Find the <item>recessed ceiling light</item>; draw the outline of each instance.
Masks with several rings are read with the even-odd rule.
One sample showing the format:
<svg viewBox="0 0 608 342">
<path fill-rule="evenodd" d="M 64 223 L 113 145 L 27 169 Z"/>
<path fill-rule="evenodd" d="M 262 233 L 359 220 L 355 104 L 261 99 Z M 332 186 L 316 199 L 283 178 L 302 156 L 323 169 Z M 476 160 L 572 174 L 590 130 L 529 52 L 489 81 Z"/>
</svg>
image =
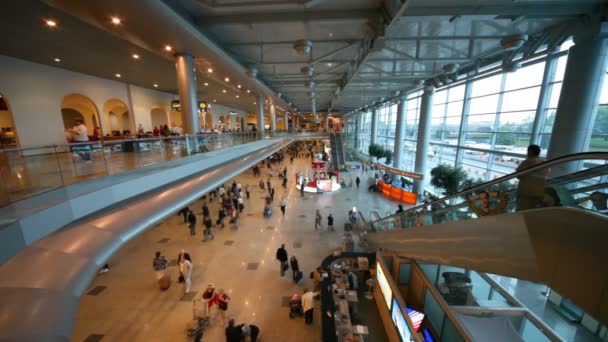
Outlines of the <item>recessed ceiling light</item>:
<svg viewBox="0 0 608 342">
<path fill-rule="evenodd" d="M 167 45 L 164 47 L 165 51 L 172 51 L 172 47 L 169 45 Z"/>
<path fill-rule="evenodd" d="M 210 85 L 206 82 L 203 84 L 206 86 Z"/>
<path fill-rule="evenodd" d="M 224 80 L 226 81 L 224 82 L 228 82 L 231 80 L 227 77 L 226 76 Z"/>
<path fill-rule="evenodd" d="M 334 65 L 331 63 L 327 63 L 328 68 L 329 67 L 332 67 Z"/>
<path fill-rule="evenodd" d="M 213 101 L 215 104 L 216 100 L 216 99 L 214 99 Z"/>
<path fill-rule="evenodd" d="M 121 74 L 117 73 L 114 75 L 118 78 L 121 78 Z"/>
<path fill-rule="evenodd" d="M 248 88 L 247 93 L 250 93 L 250 90 Z"/>
<path fill-rule="evenodd" d="M 333 37 L 333 33 L 330 32 L 328 35 L 330 36 L 328 37 Z"/>
<path fill-rule="evenodd" d="M 238 87 L 236 88 L 239 88 L 240 90 L 241 86 L 240 84 L 236 86 Z"/>
<path fill-rule="evenodd" d="M 140 57 L 138 54 L 134 54 L 132 55 L 133 59 L 134 59 L 138 60 Z"/>
<path fill-rule="evenodd" d="M 156 88 L 158 88 L 158 84 L 156 84 L 152 85 Z"/>
<path fill-rule="evenodd" d="M 228 92 L 224 89 L 224 90 L 221 91 L 224 93 Z"/>
<path fill-rule="evenodd" d="M 115 16 L 111 17 L 111 23 L 115 25 L 120 25 L 121 23 L 121 19 Z"/>
<path fill-rule="evenodd" d="M 53 20 L 49 19 L 47 19 L 46 21 L 45 19 L 45 24 L 50 27 L 55 27 L 57 26 L 57 22 Z"/>
<path fill-rule="evenodd" d="M 56 62 L 60 62 L 62 60 L 58 58 L 54 58 L 55 63 Z"/>
<path fill-rule="evenodd" d="M 239 98 L 239 95 L 234 96 L 237 98 Z"/>
<path fill-rule="evenodd" d="M 213 69 L 211 68 L 209 68 L 207 69 L 208 73 L 213 73 Z"/>
<path fill-rule="evenodd" d="M 253 102 L 254 105 L 258 103 L 257 102 Z"/>
</svg>

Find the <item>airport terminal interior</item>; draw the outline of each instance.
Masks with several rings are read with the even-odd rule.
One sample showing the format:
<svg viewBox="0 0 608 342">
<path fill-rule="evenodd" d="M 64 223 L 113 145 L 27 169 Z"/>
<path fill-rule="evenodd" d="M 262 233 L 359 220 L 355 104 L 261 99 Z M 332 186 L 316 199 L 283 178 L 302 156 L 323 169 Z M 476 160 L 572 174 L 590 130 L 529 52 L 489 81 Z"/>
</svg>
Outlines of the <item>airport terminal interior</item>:
<svg viewBox="0 0 608 342">
<path fill-rule="evenodd" d="M 98 341 L 431 342 L 503 342 L 608 341 L 608 63 L 608 0 L 590 0 L 19 0 L 0 3 L 0 27 L 5 33 L 0 48 L 0 341 Z"/>
</svg>

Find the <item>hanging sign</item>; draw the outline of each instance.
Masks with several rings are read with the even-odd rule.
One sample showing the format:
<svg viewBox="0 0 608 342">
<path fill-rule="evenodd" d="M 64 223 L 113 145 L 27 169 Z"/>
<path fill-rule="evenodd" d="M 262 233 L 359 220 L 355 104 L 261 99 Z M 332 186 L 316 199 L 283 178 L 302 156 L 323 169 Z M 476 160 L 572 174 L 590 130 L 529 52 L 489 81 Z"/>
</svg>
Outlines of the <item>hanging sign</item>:
<svg viewBox="0 0 608 342">
<path fill-rule="evenodd" d="M 209 106 L 208 106 L 207 102 L 203 101 L 199 101 L 198 106 L 199 106 L 199 110 L 204 112 L 209 110 Z"/>
<path fill-rule="evenodd" d="M 171 110 L 176 111 L 181 111 L 181 105 L 179 100 L 175 100 L 171 102 Z"/>
<path fill-rule="evenodd" d="M 410 178 L 415 179 L 423 179 L 423 174 L 401 170 L 394 168 L 381 164 L 376 164 L 376 165 L 378 169 L 382 169 L 391 173 Z"/>
</svg>

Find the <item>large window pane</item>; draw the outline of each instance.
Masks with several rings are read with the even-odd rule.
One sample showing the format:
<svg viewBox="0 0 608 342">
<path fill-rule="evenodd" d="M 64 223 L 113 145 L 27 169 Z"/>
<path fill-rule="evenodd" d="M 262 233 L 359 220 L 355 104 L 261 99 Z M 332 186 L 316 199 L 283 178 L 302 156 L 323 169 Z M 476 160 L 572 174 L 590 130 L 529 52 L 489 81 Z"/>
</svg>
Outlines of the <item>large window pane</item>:
<svg viewBox="0 0 608 342">
<path fill-rule="evenodd" d="M 463 100 L 464 98 L 465 88 L 465 84 L 461 84 L 461 85 L 454 87 L 450 88 L 449 91 L 449 97 L 448 101 L 452 102 L 454 101 Z"/>
<path fill-rule="evenodd" d="M 472 98 L 470 102 L 469 114 L 473 115 L 476 114 L 494 113 L 497 111 L 497 107 L 499 95 L 490 95 L 492 96 L 487 96 L 476 98 Z"/>
<path fill-rule="evenodd" d="M 472 97 L 475 97 L 483 95 L 492 94 L 500 92 L 501 81 L 502 79 L 502 73 L 491 77 L 482 79 L 477 81 L 474 81 L 472 87 Z"/>
<path fill-rule="evenodd" d="M 543 76 L 545 63 L 544 62 L 531 65 L 512 73 L 506 73 L 507 77 L 505 87 L 505 91 L 524 88 L 541 84 Z"/>
<path fill-rule="evenodd" d="M 446 114 L 449 116 L 461 116 L 462 114 L 463 101 L 457 101 L 455 102 L 451 102 L 447 104 L 447 109 Z"/>
<path fill-rule="evenodd" d="M 536 87 L 532 88 L 525 89 L 509 92 L 504 94 L 502 105 L 502 111 L 532 110 L 536 108 L 538 103 L 538 99 L 540 87 Z"/>
<path fill-rule="evenodd" d="M 433 99 L 434 103 L 437 104 L 445 103 L 447 100 L 447 90 L 440 90 L 442 91 L 438 91 L 434 94 Z"/>
</svg>

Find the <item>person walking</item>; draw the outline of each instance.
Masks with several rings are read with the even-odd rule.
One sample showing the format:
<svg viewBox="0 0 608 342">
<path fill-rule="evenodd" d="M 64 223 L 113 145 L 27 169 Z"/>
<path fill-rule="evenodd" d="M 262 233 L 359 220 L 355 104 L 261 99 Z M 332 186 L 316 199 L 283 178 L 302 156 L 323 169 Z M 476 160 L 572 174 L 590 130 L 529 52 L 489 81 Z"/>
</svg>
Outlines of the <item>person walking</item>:
<svg viewBox="0 0 608 342">
<path fill-rule="evenodd" d="M 542 201 L 544 196 L 545 181 L 546 169 L 535 171 L 518 177 L 519 181 L 516 194 L 518 210 L 524 210 L 536 208 Z M 533 167 L 545 161 L 544 158 L 540 157 L 541 148 L 537 145 L 530 145 L 527 150 L 527 157 L 516 169 L 517 172 Z"/>
<path fill-rule="evenodd" d="M 196 216 L 193 211 L 190 210 L 188 214 L 188 220 L 190 232 L 190 235 L 193 236 L 196 234 Z"/>
<path fill-rule="evenodd" d="M 178 212 L 178 217 L 181 214 L 183 217 L 183 222 L 186 223 L 188 222 L 188 214 L 190 210 L 188 206 L 187 206 L 183 208 Z"/>
<path fill-rule="evenodd" d="M 270 188 L 270 193 L 271 201 L 274 201 L 275 190 L 274 188 Z"/>
<path fill-rule="evenodd" d="M 249 201 L 250 197 L 250 188 L 249 184 L 246 184 L 245 189 L 246 197 Z"/>
<path fill-rule="evenodd" d="M 305 316 L 305 322 L 308 326 L 309 325 L 313 323 L 314 302 L 314 298 L 318 293 L 319 292 L 314 292 L 307 290 L 309 289 L 304 289 L 302 297 L 302 303 L 303 309 Z"/>
<path fill-rule="evenodd" d="M 281 277 L 284 276 L 286 269 L 288 259 L 288 255 L 286 250 L 285 249 L 285 244 L 282 244 L 280 248 L 277 249 L 276 254 L 276 258 L 280 263 L 280 273 Z"/>
<path fill-rule="evenodd" d="M 214 239 L 214 235 L 212 231 L 212 228 L 213 224 L 211 219 L 210 216 L 205 216 L 203 219 L 203 223 L 205 227 L 204 233 L 204 237 L 203 242 L 205 242 L 210 239 Z"/>
<path fill-rule="evenodd" d="M 286 205 L 287 205 L 287 201 L 286 199 L 282 199 L 280 206 L 281 211 L 283 216 L 285 215 Z"/>
<path fill-rule="evenodd" d="M 184 282 L 184 276 L 181 270 L 181 263 L 185 260 L 190 260 L 191 262 L 191 258 L 189 254 L 183 249 L 182 248 L 179 254 L 178 253 L 177 263 L 180 267 L 179 272 L 180 270 L 180 274 L 178 278 L 178 283 L 180 283 Z"/>
<path fill-rule="evenodd" d="M 300 193 L 301 197 L 304 197 L 304 193 L 305 183 L 306 182 L 302 181 L 300 187 L 301 185 L 300 189 Z"/>
<path fill-rule="evenodd" d="M 357 189 L 358 188 L 359 188 L 360 183 L 360 179 L 359 176 L 357 176 L 355 181 Z"/>
<path fill-rule="evenodd" d="M 207 217 L 210 216 L 210 211 L 208 207 L 207 202 L 204 202 L 202 207 L 202 211 L 203 217 Z"/>
<path fill-rule="evenodd" d="M 170 284 L 170 279 L 167 274 L 166 271 L 168 264 L 167 259 L 163 256 L 162 256 L 160 251 L 157 251 L 153 260 L 153 268 L 156 274 L 156 278 L 162 290 L 164 290 L 168 288 Z"/>
<path fill-rule="evenodd" d="M 316 292 L 320 291 L 320 285 L 322 278 L 321 271 L 321 267 L 317 267 L 312 273 L 312 277 L 311 277 L 313 281 L 314 291 Z"/>
<path fill-rule="evenodd" d="M 185 284 L 184 287 L 184 291 L 185 293 L 189 293 L 191 289 L 191 284 L 192 284 L 191 280 L 193 265 L 190 259 L 185 257 L 179 265 L 180 271 L 183 276 Z"/>
<path fill-rule="evenodd" d="M 282 182 L 282 186 L 283 188 L 287 188 L 287 179 L 288 178 L 284 177 Z"/>
<path fill-rule="evenodd" d="M 271 187 L 272 188 L 270 180 L 270 177 L 268 177 L 267 182 L 266 184 L 269 192 L 270 192 Z"/>
<path fill-rule="evenodd" d="M 292 270 L 292 278 L 296 283 L 296 277 L 299 271 L 299 264 L 297 258 L 294 256 L 293 255 L 290 259 L 290 266 Z"/>
<path fill-rule="evenodd" d="M 226 209 L 222 206 L 221 205 L 218 211 L 218 217 L 217 224 L 222 226 L 220 227 L 223 228 L 225 227 L 224 222 L 224 220 L 227 214 L 226 211 Z"/>
<path fill-rule="evenodd" d="M 322 217 L 319 210 L 317 208 L 315 218 L 315 230 L 317 230 L 321 227 L 322 223 L 321 224 L 322 218 Z"/>
<path fill-rule="evenodd" d="M 260 178 L 259 185 L 260 189 L 263 190 L 264 190 L 265 186 L 265 185 L 264 181 Z"/>
<path fill-rule="evenodd" d="M 333 228 L 334 220 L 334 219 L 331 213 L 330 213 L 327 218 L 328 231 L 334 231 L 334 226 Z"/>
</svg>

